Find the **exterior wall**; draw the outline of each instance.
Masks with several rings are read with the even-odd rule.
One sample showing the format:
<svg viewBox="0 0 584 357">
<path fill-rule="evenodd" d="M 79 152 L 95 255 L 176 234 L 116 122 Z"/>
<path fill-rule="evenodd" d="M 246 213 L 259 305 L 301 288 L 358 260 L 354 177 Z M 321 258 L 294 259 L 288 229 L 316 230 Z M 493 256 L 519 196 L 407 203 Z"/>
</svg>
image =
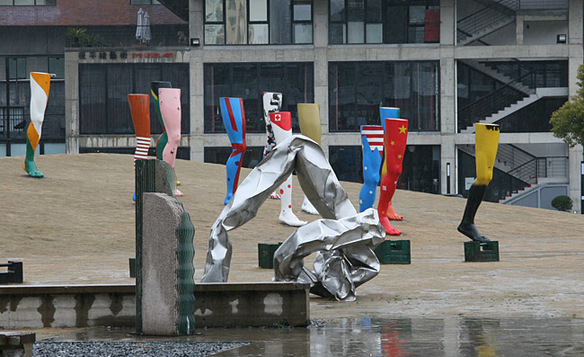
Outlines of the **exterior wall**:
<svg viewBox="0 0 584 357">
<path fill-rule="evenodd" d="M 150 47 L 130 50 L 126 49 L 93 49 L 97 53 L 104 53 L 106 58 L 88 56 L 84 59 L 79 59 L 79 50 L 67 51 L 65 56 L 66 76 L 65 82 L 66 86 L 66 130 L 67 134 L 66 145 L 68 153 L 79 153 L 79 148 L 124 148 L 136 146 L 135 135 L 81 135 L 79 128 L 80 119 L 79 114 L 79 64 L 138 63 L 146 64 L 157 63 L 189 63 L 191 52 L 186 48 L 178 48 L 166 47 L 162 48 Z M 189 135 L 182 135 L 179 147 L 185 147 L 192 146 Z M 111 52 L 116 53 L 115 58 L 111 58 Z M 120 55 L 123 51 L 125 56 Z"/>
<path fill-rule="evenodd" d="M 334 61 L 407 61 L 434 60 L 440 63 L 440 98 L 439 102 L 440 132 L 409 132 L 408 145 L 436 145 L 440 147 L 440 192 L 455 194 L 465 188 L 457 187 L 457 145 L 474 144 L 474 134 L 457 134 L 457 60 L 503 60 L 510 59 L 567 60 L 569 64 L 569 94 L 574 95 L 578 87 L 575 76 L 579 64 L 583 63 L 583 6 L 581 0 L 569 0 L 569 12 L 519 12 L 515 25 L 510 25 L 487 37 L 495 44 L 491 46 L 456 46 L 456 20 L 475 11 L 466 5 L 472 2 L 457 0 L 442 0 L 440 6 L 440 44 L 372 44 L 328 45 L 328 1 L 313 1 L 313 45 L 274 45 L 204 46 L 203 0 L 189 0 L 189 39 L 199 39 L 200 45 L 178 50 L 176 59 L 190 64 L 190 135 L 184 135 L 181 145 L 189 146 L 191 160 L 204 161 L 204 147 L 231 147 L 227 134 L 204 134 L 204 63 L 250 62 L 312 62 L 314 66 L 314 101 L 321 106 L 322 145 L 325 153 L 329 154 L 329 146 L 360 146 L 360 136 L 356 133 L 329 133 L 329 104 L 328 63 Z M 132 136 L 79 136 L 77 65 L 79 61 L 75 52 L 67 52 L 66 57 L 67 79 L 67 152 L 78 152 L 79 147 L 122 147 L 133 146 Z M 501 133 L 500 144 L 541 145 L 565 145 L 550 133 Z M 570 195 L 575 203 L 580 201 L 580 162 L 582 158 L 582 148 L 569 149 L 570 167 Z M 247 147 L 257 146 L 262 147 L 265 143 L 265 133 L 247 133 Z M 557 31 L 565 31 L 568 35 L 568 44 L 556 44 L 553 40 Z M 124 15 L 126 21 L 135 21 L 133 13 Z M 447 174 L 448 166 L 450 174 L 448 183 Z M 114 24 L 117 17 L 109 22 Z"/>
<path fill-rule="evenodd" d="M 163 24 L 185 24 L 185 22 L 165 7 L 158 5 L 129 5 L 129 1 L 109 0 L 58 0 L 56 6 L 2 6 L 0 13 L 0 25 L 5 26 L 106 26 L 136 24 L 137 18 L 137 12 L 140 8 L 149 13 L 152 25 Z"/>
</svg>

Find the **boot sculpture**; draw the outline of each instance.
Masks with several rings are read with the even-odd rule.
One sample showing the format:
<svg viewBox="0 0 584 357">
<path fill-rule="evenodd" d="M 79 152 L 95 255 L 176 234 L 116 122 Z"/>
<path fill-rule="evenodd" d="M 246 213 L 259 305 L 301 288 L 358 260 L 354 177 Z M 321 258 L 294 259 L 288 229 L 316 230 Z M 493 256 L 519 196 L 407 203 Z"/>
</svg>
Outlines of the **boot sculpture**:
<svg viewBox="0 0 584 357">
<path fill-rule="evenodd" d="M 228 203 L 237 189 L 243 158 L 247 148 L 245 139 L 246 129 L 246 123 L 242 98 L 222 98 L 220 100 L 220 107 L 223 121 L 233 148 L 230 156 L 226 164 L 227 178 L 227 194 L 224 201 L 224 205 Z"/>
<path fill-rule="evenodd" d="M 462 220 L 457 229 L 458 231 L 474 241 L 483 242 L 491 242 L 488 238 L 480 234 L 474 223 L 474 219 L 479 206 L 483 199 L 488 185 L 492 179 L 495 160 L 498 148 L 500 128 L 497 124 L 487 124 L 475 123 L 475 148 L 476 178 L 469 191 L 466 205 Z"/>
<path fill-rule="evenodd" d="M 281 199 L 281 209 L 279 217 L 279 221 L 287 225 L 297 227 L 305 225 L 308 222 L 300 220 L 293 212 L 292 207 L 292 175 L 289 175 L 288 177 L 280 187 L 278 192 Z M 272 128 L 275 138 L 277 144 L 283 142 L 284 140 L 292 135 L 292 124 L 290 112 L 275 112 L 270 114 L 270 119 Z"/>
<path fill-rule="evenodd" d="M 151 91 L 152 101 L 160 123 L 162 127 L 162 132 L 158 139 L 156 146 L 157 148 L 157 159 L 163 160 L 163 151 L 168 141 L 164 122 L 160 111 L 159 98 L 159 88 L 171 88 L 171 83 L 166 81 L 155 81 L 151 83 Z"/>
<path fill-rule="evenodd" d="M 363 159 L 363 173 L 364 183 L 360 192 L 359 199 L 359 211 L 362 212 L 367 209 L 373 207 L 376 197 L 377 186 L 380 180 L 380 171 L 382 162 L 383 152 L 384 130 L 382 125 L 364 125 L 360 127 L 362 145 Z"/>
<path fill-rule="evenodd" d="M 27 129 L 26 152 L 25 161 L 22 168 L 27 172 L 30 177 L 41 178 L 45 175 L 38 170 L 34 160 L 35 152 L 40 141 L 45 111 L 48 101 L 50 86 L 50 81 L 51 75 L 47 73 L 30 72 L 30 87 L 31 91 L 30 108 L 30 113 L 31 121 Z"/>
<path fill-rule="evenodd" d="M 146 94 L 128 94 L 128 100 L 136 137 L 136 148 L 134 156 L 134 166 L 137 159 L 145 159 L 147 158 L 151 140 L 150 118 L 149 109 L 149 96 Z M 135 192 L 133 199 L 135 202 Z"/>
<path fill-rule="evenodd" d="M 264 92 L 262 95 L 263 111 L 263 115 L 266 126 L 266 131 L 267 139 L 266 144 L 264 148 L 263 155 L 264 158 L 269 154 L 276 145 L 276 140 L 272 129 L 272 125 L 270 119 L 270 113 L 279 112 L 281 108 L 282 102 L 282 94 L 274 92 Z M 272 199 L 279 199 L 280 197 L 277 192 L 273 192 L 269 197 Z"/>
<path fill-rule="evenodd" d="M 384 147 L 385 149 L 385 163 L 387 168 L 387 172 L 383 177 L 381 183 L 380 196 L 378 206 L 378 212 L 380 221 L 388 235 L 400 235 L 402 232 L 392 226 L 387 215 L 387 210 L 397 187 L 397 182 L 402 170 L 403 154 L 404 156 L 407 141 L 408 121 L 404 119 L 385 119 Z"/>
<path fill-rule="evenodd" d="M 298 114 L 298 118 L 302 135 L 306 136 L 318 143 L 320 146 L 321 142 L 321 132 L 320 109 L 320 105 L 312 103 L 299 103 L 297 106 Z M 307 213 L 317 215 L 318 212 L 305 195 L 301 209 Z"/>
<path fill-rule="evenodd" d="M 385 118 L 400 118 L 400 109 L 393 107 L 380 107 L 380 115 L 382 124 L 385 128 Z M 399 221 L 403 220 L 403 216 L 398 215 L 395 210 L 393 206 L 392 201 L 390 201 L 385 211 L 387 216 L 389 220 L 399 220 Z M 384 160 L 381 177 L 385 176 L 387 172 L 387 166 Z"/>
<path fill-rule="evenodd" d="M 171 88 L 160 88 L 158 92 L 159 94 L 159 101 L 160 111 L 165 127 L 165 132 L 167 135 L 167 141 L 162 154 L 163 161 L 167 163 L 174 169 L 175 166 L 176 156 L 181 137 L 181 103 L 180 99 L 181 93 L 181 89 Z M 183 196 L 183 194 L 180 190 L 176 189 L 175 196 Z"/>
</svg>

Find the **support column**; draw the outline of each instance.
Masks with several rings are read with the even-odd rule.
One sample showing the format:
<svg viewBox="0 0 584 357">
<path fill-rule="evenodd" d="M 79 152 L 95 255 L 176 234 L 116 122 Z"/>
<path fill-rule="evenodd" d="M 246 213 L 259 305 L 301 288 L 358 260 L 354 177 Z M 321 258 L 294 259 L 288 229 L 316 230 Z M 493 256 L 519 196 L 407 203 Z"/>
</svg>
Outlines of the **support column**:
<svg viewBox="0 0 584 357">
<path fill-rule="evenodd" d="M 78 71 L 79 53 L 71 51 L 73 52 L 65 52 L 65 72 L 66 76 L 65 81 L 65 117 L 66 153 L 73 154 L 79 154 L 79 76 Z"/>
<path fill-rule="evenodd" d="M 441 34 L 440 38 L 441 44 L 440 53 L 440 122 L 441 136 L 440 179 L 441 185 L 440 190 L 442 194 L 453 194 L 457 192 L 456 183 L 456 150 L 454 141 L 456 133 L 457 110 L 456 95 L 457 82 L 456 77 L 456 62 L 454 57 L 454 53 L 456 41 L 456 5 L 454 0 L 442 0 L 440 8 L 441 25 L 440 30 Z"/>
<path fill-rule="evenodd" d="M 328 159 L 328 149 L 329 139 L 328 141 L 329 125 L 328 121 L 329 115 L 328 90 L 328 62 L 327 57 L 328 35 L 328 1 L 313 1 L 313 8 L 314 17 L 313 26 L 314 60 L 314 103 L 320 104 L 321 130 L 321 146 Z"/>
<path fill-rule="evenodd" d="M 576 95 L 578 88 L 578 81 L 576 77 L 579 65 L 584 62 L 583 43 L 584 6 L 581 0 L 569 0 L 568 22 L 569 26 L 568 42 L 569 50 L 568 78 L 569 82 L 569 97 Z M 581 213 L 581 201 L 584 193 L 581 187 L 581 162 L 583 159 L 583 153 L 582 146 L 579 145 L 569 150 L 569 195 L 573 202 L 573 208 L 576 212 Z"/>
<path fill-rule="evenodd" d="M 190 49 L 189 72 L 190 76 L 190 107 L 191 119 L 190 126 L 191 136 L 190 157 L 192 161 L 204 162 L 204 78 L 203 61 L 204 63 L 203 49 L 204 45 L 203 0 L 189 0 L 189 43 L 191 38 L 199 39 L 200 45 L 195 47 L 191 46 Z"/>
</svg>

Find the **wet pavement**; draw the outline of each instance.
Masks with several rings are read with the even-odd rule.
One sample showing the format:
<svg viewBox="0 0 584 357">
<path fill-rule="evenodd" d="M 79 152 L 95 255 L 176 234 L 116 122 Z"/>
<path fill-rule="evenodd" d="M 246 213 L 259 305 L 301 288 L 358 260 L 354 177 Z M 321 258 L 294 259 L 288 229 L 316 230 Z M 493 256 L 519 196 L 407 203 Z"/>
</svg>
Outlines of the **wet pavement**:
<svg viewBox="0 0 584 357">
<path fill-rule="evenodd" d="M 483 319 L 459 317 L 441 319 L 408 318 L 392 319 L 362 318 L 315 322 L 307 328 L 216 328 L 199 330 L 196 335 L 169 338 L 138 336 L 129 329 L 115 329 L 100 327 L 80 329 L 70 333 L 63 329 L 63 334 L 47 338 L 42 342 L 90 341 L 95 344 L 104 341 L 124 345 L 124 351 L 131 353 L 128 345 L 158 341 L 162 346 L 169 341 L 182 341 L 184 349 L 175 356 L 188 356 L 197 355 L 191 342 L 246 342 L 250 344 L 213 354 L 219 356 L 584 356 L 584 319 L 541 319 L 535 318 Z M 160 352 L 152 349 L 153 356 Z"/>
<path fill-rule="evenodd" d="M 555 211 L 511 206 L 486 202 L 482 203 L 477 221 L 482 233 L 500 242 L 500 262 L 464 263 L 463 244 L 467 239 L 455 231 L 467 201 L 457 198 L 399 190 L 393 202 L 405 220 L 393 223 L 403 233 L 400 239 L 411 240 L 411 264 L 382 265 L 379 275 L 357 289 L 357 301 L 339 302 L 310 296 L 310 315 L 313 325 L 307 328 L 267 328 L 199 329 L 194 337 L 160 338 L 136 336 L 133 331 L 100 327 L 61 329 L 56 326 L 33 330 L 41 342 L 100 341 L 134 344 L 144 341 L 184 341 L 185 355 L 193 355 L 185 342 L 251 342 L 245 346 L 221 352 L 223 356 L 584 356 L 584 238 L 584 216 Z M 21 158 L 1 158 L 0 179 L 7 184 L 2 201 L 11 211 L 0 216 L 3 232 L 2 259 L 23 261 L 25 285 L 133 284 L 128 272 L 128 259 L 135 256 L 134 225 L 134 204 L 129 200 L 134 187 L 131 155 L 86 154 L 82 155 L 41 155 L 38 160 L 47 178 L 41 180 L 22 180 Z M 225 166 L 179 161 L 176 175 L 184 179 L 180 189 L 186 194 L 181 200 L 190 214 L 197 229 L 195 236 L 195 281 L 199 282 L 203 272 L 210 228 L 223 208 L 224 185 L 217 185 L 217 178 L 225 175 Z M 279 243 L 295 230 L 278 223 L 279 200 L 266 200 L 254 222 L 229 233 L 234 248 L 229 282 L 272 282 L 273 270 L 259 268 L 257 243 Z M 343 183 L 353 202 L 358 202 L 361 184 Z M 304 197 L 298 189 L 293 206 L 299 208 Z M 99 204 L 86 198 L 99 191 Z M 298 214 L 301 219 L 314 220 L 307 214 Z M 39 214 L 30 215 L 30 206 Z"/>
</svg>

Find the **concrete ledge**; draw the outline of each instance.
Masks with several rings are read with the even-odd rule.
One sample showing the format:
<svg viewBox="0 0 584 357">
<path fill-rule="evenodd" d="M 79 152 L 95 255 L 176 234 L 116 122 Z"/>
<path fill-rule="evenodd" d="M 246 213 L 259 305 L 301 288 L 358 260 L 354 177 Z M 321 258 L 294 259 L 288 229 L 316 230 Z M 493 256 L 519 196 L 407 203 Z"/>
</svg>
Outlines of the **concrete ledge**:
<svg viewBox="0 0 584 357">
<path fill-rule="evenodd" d="M 32 355 L 33 345 L 36 340 L 36 333 L 5 332 L 4 332 L 0 334 L 0 356 L 8 356 L 31 357 Z"/>
<path fill-rule="evenodd" d="M 135 327 L 135 285 L 66 285 L 58 286 L 38 285 L 3 286 L 0 290 L 0 328 L 9 329 L 57 327 L 114 326 L 125 327 Z M 253 327 L 282 325 L 297 326 L 305 326 L 309 324 L 309 286 L 304 284 L 281 282 L 269 282 L 265 283 L 195 283 L 196 308 L 195 313 L 196 328 L 227 326 L 240 326 Z"/>
<path fill-rule="evenodd" d="M 195 285 L 195 319 L 197 327 L 244 326 L 273 326 L 277 325 L 304 326 L 309 325 L 309 285 L 305 284 L 281 282 L 271 283 L 200 283 Z"/>
</svg>

